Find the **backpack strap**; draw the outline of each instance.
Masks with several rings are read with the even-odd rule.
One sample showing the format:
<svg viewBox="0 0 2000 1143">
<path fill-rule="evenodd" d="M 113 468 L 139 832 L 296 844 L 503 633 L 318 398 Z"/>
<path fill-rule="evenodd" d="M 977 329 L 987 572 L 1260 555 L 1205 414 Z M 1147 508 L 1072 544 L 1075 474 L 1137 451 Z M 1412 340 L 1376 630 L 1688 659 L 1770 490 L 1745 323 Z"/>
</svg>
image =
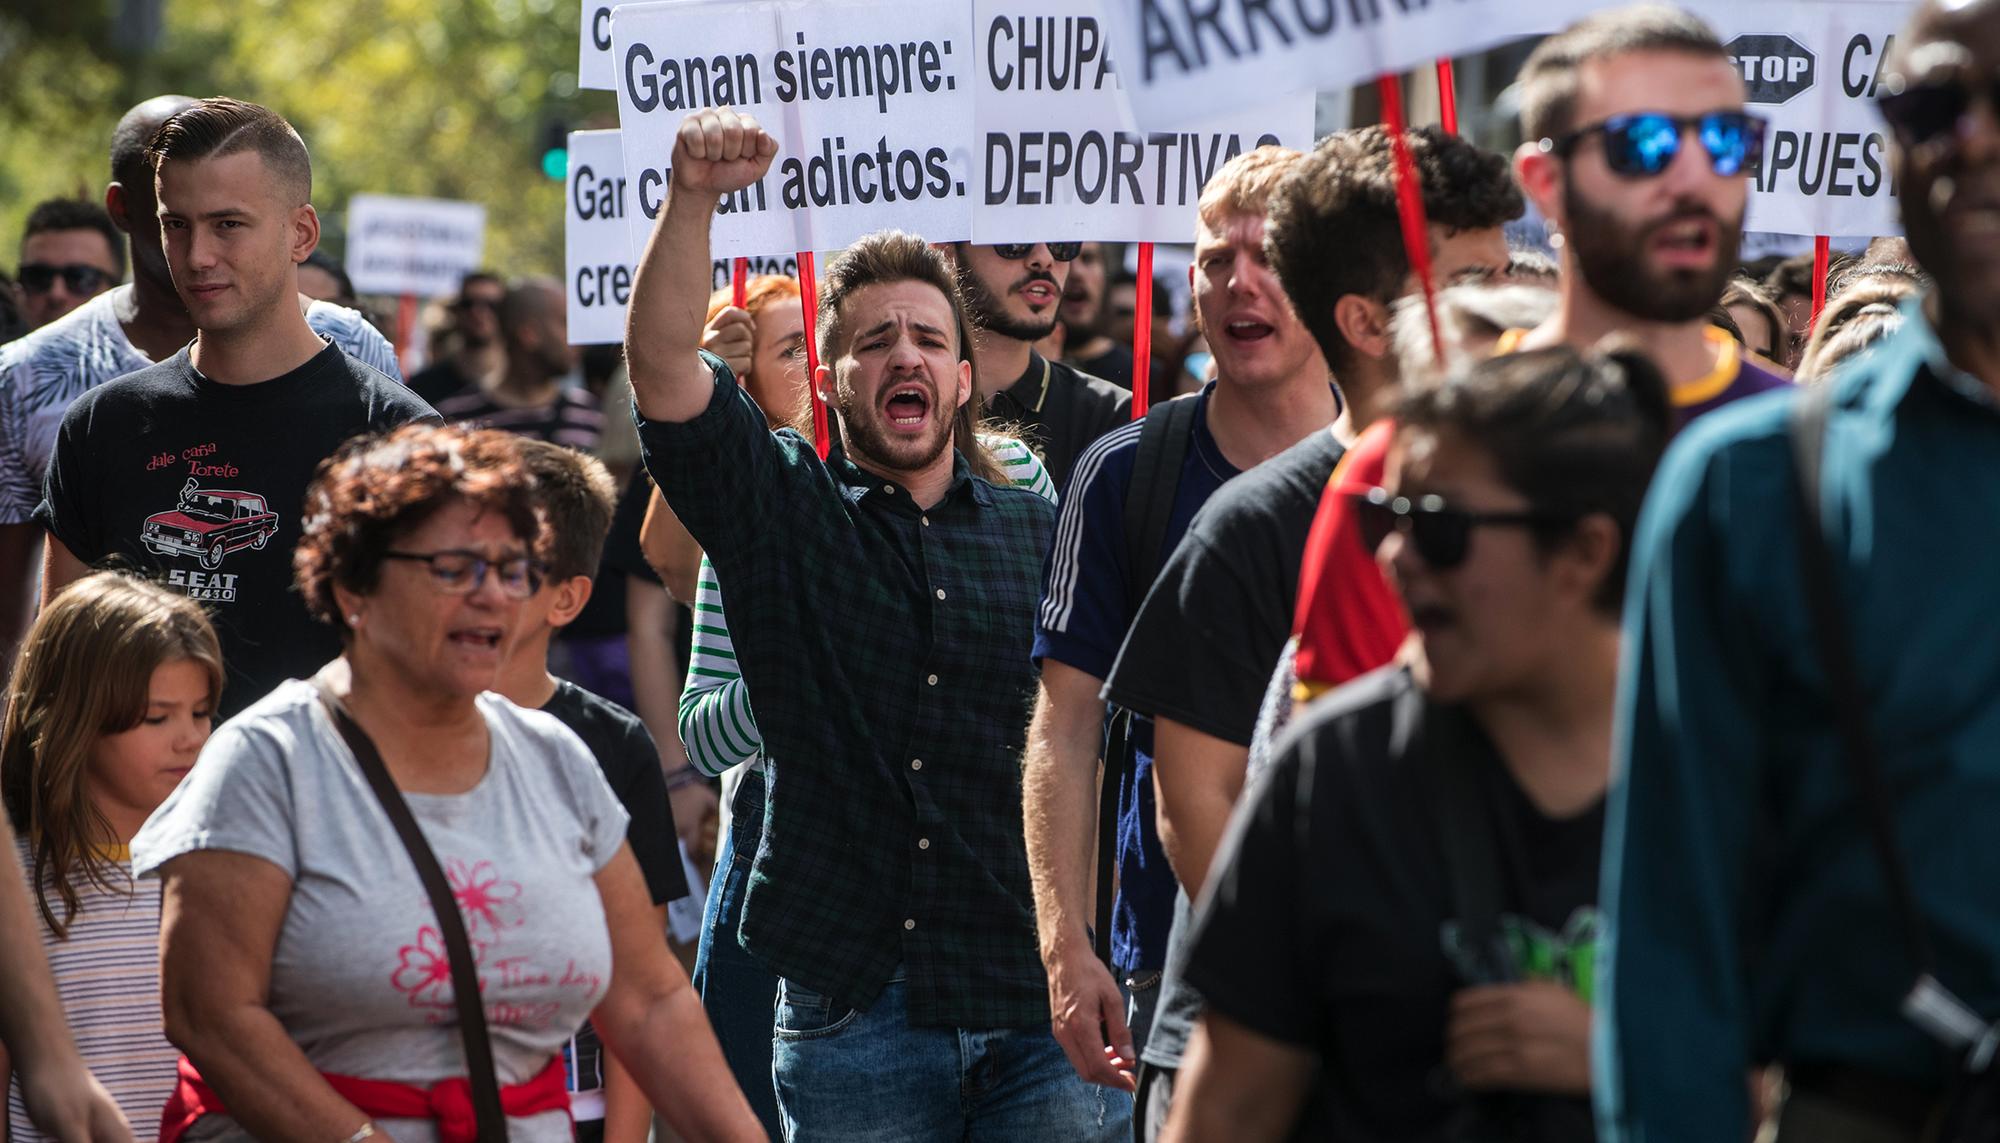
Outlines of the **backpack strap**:
<svg viewBox="0 0 2000 1143">
<path fill-rule="evenodd" d="M 1123 514 L 1127 561 L 1126 597 L 1135 615 L 1163 564 L 1163 549 L 1178 491 L 1181 470 L 1191 445 L 1198 400 L 1180 397 L 1151 407 L 1142 423 L 1132 477 L 1126 491 Z M 1106 737 L 1097 831 L 1098 850 L 1094 945 L 1101 960 L 1111 966 L 1110 934 L 1115 883 L 1118 811 L 1122 785 L 1134 762 L 1133 714 L 1119 708 L 1111 713 Z"/>
</svg>

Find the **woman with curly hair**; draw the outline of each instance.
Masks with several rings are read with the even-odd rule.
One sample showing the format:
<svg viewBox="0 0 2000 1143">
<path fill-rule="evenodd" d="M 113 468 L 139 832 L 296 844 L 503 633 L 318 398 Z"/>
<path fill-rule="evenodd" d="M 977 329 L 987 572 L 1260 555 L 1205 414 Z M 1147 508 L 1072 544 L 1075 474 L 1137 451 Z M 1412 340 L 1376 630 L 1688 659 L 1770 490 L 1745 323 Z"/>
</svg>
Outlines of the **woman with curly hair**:
<svg viewBox="0 0 2000 1143">
<path fill-rule="evenodd" d="M 509 1137 L 517 1141 L 569 1140 L 571 1129 L 559 1048 L 586 1017 L 683 1138 L 758 1139 L 763 1135 L 727 1071 L 685 974 L 669 954 L 625 835 L 627 817 L 582 743 L 553 719 L 488 693 L 540 579 L 533 479 L 512 436 L 495 431 L 413 426 L 350 444 L 321 467 L 309 491 L 295 577 L 310 610 L 341 633 L 343 652 L 311 681 L 288 681 L 217 731 L 193 777 L 160 809 L 132 845 L 135 871 L 164 877 L 161 965 L 167 1034 L 187 1055 L 161 1138 L 472 1141 L 478 1134 L 446 935 L 385 807 L 401 798 L 445 874 L 469 943 Z M 377 752 L 395 796 L 373 792 L 360 759 Z"/>
<path fill-rule="evenodd" d="M 22 646 L 0 739 L 0 786 L 40 925 L 40 938 L 82 1057 L 133 1123 L 150 1126 L 175 1083 L 175 1053 L 162 1031 L 157 947 L 161 899 L 158 885 L 133 883 L 126 848 L 147 818 L 189 772 L 210 731 L 224 676 L 217 635 L 198 603 L 129 575 L 100 571 L 70 585 L 43 611 Z M 44 1138 L 35 1129 L 6 1051 L 0 1049 L 0 1081 L 8 1085 L 7 1138 L 18 1141 Z"/>
</svg>

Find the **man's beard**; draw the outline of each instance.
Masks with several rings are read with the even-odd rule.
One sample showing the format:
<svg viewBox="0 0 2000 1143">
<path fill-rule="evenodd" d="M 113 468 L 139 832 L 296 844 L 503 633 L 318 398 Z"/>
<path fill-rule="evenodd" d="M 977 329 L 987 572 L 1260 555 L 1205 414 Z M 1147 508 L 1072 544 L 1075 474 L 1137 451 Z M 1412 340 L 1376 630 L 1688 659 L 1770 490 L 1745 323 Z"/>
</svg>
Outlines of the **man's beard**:
<svg viewBox="0 0 2000 1143">
<path fill-rule="evenodd" d="M 1577 194 L 1572 183 L 1564 192 L 1568 224 L 1566 240 L 1586 285 L 1606 303 L 1640 320 L 1667 323 L 1687 322 L 1701 318 L 1719 303 L 1724 287 L 1736 269 L 1740 247 L 1742 216 L 1723 220 L 1701 206 L 1687 206 L 1638 230 L 1609 212 L 1600 210 Z M 1716 223 L 1717 237 L 1714 263 L 1706 270 L 1650 270 L 1645 247 L 1658 229 L 1692 217 L 1706 218 Z"/>
<path fill-rule="evenodd" d="M 883 422 L 881 409 L 858 401 L 851 384 L 843 380 L 836 383 L 834 408 L 840 414 L 846 449 L 849 453 L 893 471 L 914 471 L 927 467 L 951 446 L 955 415 L 941 417 L 940 395 L 933 389 L 930 393 L 929 415 L 933 421 L 931 435 L 914 438 L 893 436 Z"/>
<path fill-rule="evenodd" d="M 1051 307 L 1047 315 L 1039 318 L 1017 318 L 1006 309 L 1004 298 L 996 295 L 969 269 L 960 274 L 962 290 L 968 310 L 981 328 L 996 335 L 1014 340 L 1032 342 L 1048 336 L 1052 331 L 1060 311 L 1060 304 Z M 1060 297 L 1061 285 L 1048 273 L 1030 273 L 1022 278 L 1020 284 L 1038 280 L 1050 283 Z"/>
</svg>

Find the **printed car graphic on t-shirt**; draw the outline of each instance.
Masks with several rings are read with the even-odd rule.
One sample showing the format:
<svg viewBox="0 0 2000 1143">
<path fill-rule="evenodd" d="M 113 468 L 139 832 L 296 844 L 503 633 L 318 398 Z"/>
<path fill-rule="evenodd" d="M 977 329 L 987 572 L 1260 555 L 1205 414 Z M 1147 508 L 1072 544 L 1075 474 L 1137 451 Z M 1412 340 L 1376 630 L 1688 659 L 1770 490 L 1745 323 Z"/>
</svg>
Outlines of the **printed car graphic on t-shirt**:
<svg viewBox="0 0 2000 1143">
<path fill-rule="evenodd" d="M 246 491 L 201 488 L 192 477 L 182 487 L 176 509 L 148 516 L 142 527 L 142 544 L 156 555 L 189 555 L 198 557 L 204 569 L 217 569 L 227 554 L 245 547 L 262 550 L 278 529 L 279 517 L 268 509 L 264 496 Z"/>
</svg>

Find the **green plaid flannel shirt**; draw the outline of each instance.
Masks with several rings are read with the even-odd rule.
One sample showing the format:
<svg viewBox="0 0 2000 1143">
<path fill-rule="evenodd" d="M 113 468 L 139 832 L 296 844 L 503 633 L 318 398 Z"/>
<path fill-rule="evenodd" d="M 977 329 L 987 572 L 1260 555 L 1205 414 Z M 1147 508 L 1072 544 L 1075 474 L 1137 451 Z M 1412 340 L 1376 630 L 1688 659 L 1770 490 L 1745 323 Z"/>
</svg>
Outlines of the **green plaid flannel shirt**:
<svg viewBox="0 0 2000 1143">
<path fill-rule="evenodd" d="M 665 498 L 716 567 L 738 661 L 763 733 L 771 770 L 765 831 L 751 875 L 741 933 L 747 948 L 780 975 L 855 1009 L 871 1005 L 900 964 L 906 972 L 911 1023 L 969 1028 L 1031 1027 L 1049 1020 L 1023 836 L 1020 766 L 1036 680 L 1030 653 L 1042 566 L 1056 512 L 1040 495 L 975 479 L 959 457 L 946 499 L 925 513 L 901 486 L 862 471 L 837 452 L 823 464 L 807 439 L 787 428 L 773 432 L 721 360 L 706 355 L 716 387 L 708 409 L 684 425 L 638 419 L 644 462 Z"/>
</svg>

